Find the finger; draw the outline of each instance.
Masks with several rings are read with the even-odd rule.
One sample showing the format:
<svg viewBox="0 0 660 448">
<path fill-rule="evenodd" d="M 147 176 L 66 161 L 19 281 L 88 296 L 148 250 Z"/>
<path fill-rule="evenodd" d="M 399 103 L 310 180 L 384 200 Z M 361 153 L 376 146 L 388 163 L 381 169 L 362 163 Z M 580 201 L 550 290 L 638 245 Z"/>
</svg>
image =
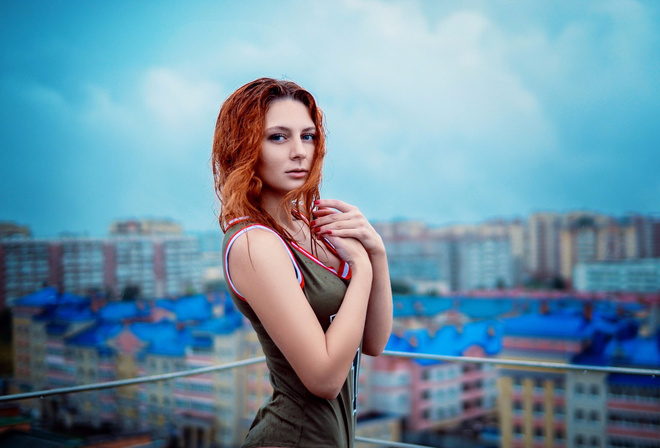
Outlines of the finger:
<svg viewBox="0 0 660 448">
<path fill-rule="evenodd" d="M 342 213 L 334 209 L 328 208 L 323 208 L 321 209 L 317 209 L 312 211 L 313 215 L 317 217 L 328 216 L 328 215 Z"/>
<path fill-rule="evenodd" d="M 319 199 L 314 203 L 319 207 L 326 207 L 333 208 L 342 212 L 347 212 L 355 208 L 355 207 L 342 201 L 335 199 Z"/>
<path fill-rule="evenodd" d="M 344 212 L 331 208 L 323 208 L 318 211 L 315 215 L 314 221 L 312 225 L 316 227 L 329 224 L 340 221 L 346 221 L 354 219 L 360 216 L 353 211 Z"/>
</svg>

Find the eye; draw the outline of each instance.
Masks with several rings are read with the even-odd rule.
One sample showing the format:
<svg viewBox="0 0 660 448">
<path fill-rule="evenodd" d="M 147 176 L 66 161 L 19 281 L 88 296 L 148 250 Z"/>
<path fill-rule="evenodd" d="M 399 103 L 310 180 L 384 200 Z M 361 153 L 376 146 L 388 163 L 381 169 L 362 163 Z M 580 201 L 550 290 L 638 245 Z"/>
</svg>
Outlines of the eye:
<svg viewBox="0 0 660 448">
<path fill-rule="evenodd" d="M 306 133 L 301 136 L 301 139 L 304 141 L 313 141 L 316 139 L 316 135 L 312 133 Z"/>
<path fill-rule="evenodd" d="M 275 133 L 277 134 L 273 134 L 268 137 L 268 140 L 275 142 L 281 142 L 285 140 L 286 138 L 287 137 L 283 134 L 281 133 Z"/>
</svg>

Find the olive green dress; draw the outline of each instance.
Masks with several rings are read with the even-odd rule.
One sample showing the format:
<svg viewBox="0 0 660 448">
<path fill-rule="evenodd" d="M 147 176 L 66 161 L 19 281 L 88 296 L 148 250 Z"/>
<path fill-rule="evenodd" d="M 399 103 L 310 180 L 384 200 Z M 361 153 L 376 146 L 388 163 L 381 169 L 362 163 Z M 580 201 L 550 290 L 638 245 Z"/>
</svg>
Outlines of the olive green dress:
<svg viewBox="0 0 660 448">
<path fill-rule="evenodd" d="M 286 359 L 266 331 L 255 313 L 233 285 L 227 265 L 227 257 L 232 244 L 241 235 L 256 228 L 276 233 L 271 229 L 244 219 L 232 225 L 226 232 L 223 242 L 225 274 L 230 296 L 238 308 L 251 322 L 262 346 L 270 373 L 270 380 L 274 390 L 272 395 L 257 413 L 243 444 L 244 448 L 265 446 L 318 448 L 353 448 L 357 394 L 357 378 L 360 354 L 359 349 L 350 372 L 337 398 L 329 400 L 318 397 L 308 391 Z M 296 244 L 281 239 L 287 249 L 304 293 L 324 331 L 328 329 L 332 319 L 339 309 L 344 297 L 350 278 L 350 269 L 343 261 L 338 274 L 334 269 L 324 266 L 320 261 Z"/>
</svg>

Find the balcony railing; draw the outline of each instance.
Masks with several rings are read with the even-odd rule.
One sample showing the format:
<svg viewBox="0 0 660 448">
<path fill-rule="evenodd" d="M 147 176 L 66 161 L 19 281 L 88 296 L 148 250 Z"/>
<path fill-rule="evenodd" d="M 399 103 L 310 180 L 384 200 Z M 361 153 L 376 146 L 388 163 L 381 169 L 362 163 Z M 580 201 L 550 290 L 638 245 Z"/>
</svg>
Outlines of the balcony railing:
<svg viewBox="0 0 660 448">
<path fill-rule="evenodd" d="M 403 358 L 431 360 L 436 361 L 486 364 L 524 368 L 536 368 L 551 369 L 563 371 L 574 371 L 608 373 L 618 373 L 638 375 L 647 375 L 653 377 L 660 377 L 660 369 L 644 369 L 624 367 L 583 365 L 549 362 L 544 362 L 491 358 L 441 355 L 392 351 L 385 351 L 383 355 Z M 228 370 L 264 362 L 266 358 L 262 356 L 223 364 L 176 372 L 141 377 L 45 390 L 11 395 L 0 396 L 0 403 L 14 401 L 46 397 L 56 395 L 92 391 L 167 380 Z M 355 437 L 356 441 L 365 443 L 385 445 L 389 447 L 414 448 L 429 448 L 429 446 L 360 437 Z"/>
</svg>

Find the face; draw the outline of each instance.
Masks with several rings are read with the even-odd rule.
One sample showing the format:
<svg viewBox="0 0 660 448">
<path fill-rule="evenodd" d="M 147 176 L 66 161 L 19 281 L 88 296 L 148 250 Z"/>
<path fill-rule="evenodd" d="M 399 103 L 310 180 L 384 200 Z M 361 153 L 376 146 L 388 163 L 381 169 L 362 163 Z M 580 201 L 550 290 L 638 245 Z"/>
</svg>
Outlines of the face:
<svg viewBox="0 0 660 448">
<path fill-rule="evenodd" d="M 316 128 L 308 110 L 305 105 L 298 101 L 290 99 L 284 99 L 272 102 L 265 116 L 265 127 L 256 173 L 263 182 L 263 189 L 262 194 L 281 197 L 292 190 L 302 187 L 308 176 L 315 150 Z"/>
</svg>

